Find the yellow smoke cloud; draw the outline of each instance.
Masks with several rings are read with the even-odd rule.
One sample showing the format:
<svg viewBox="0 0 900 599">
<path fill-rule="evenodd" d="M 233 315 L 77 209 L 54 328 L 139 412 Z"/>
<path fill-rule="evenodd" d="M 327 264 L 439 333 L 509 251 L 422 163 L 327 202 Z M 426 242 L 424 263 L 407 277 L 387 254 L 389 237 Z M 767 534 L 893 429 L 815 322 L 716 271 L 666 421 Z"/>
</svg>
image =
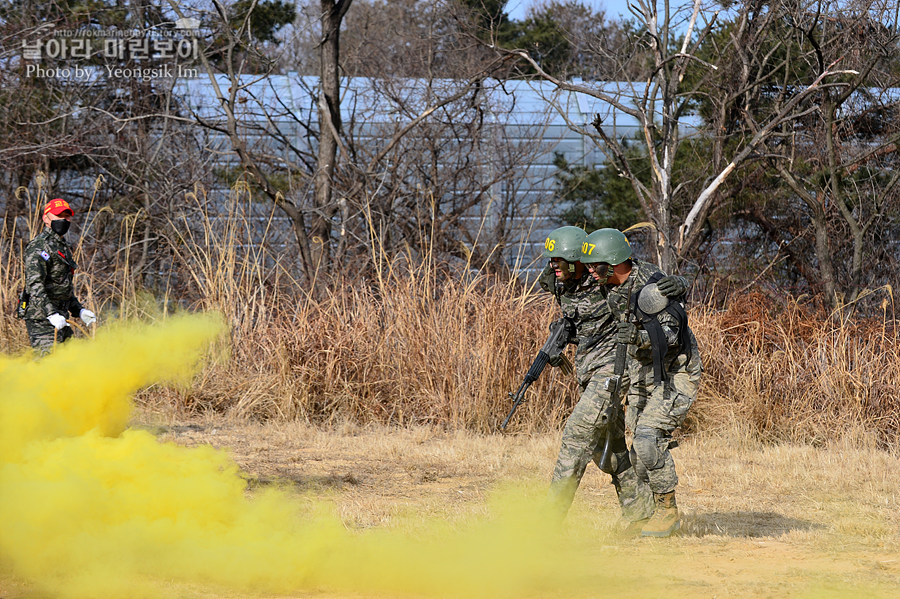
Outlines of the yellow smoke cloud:
<svg viewBox="0 0 900 599">
<path fill-rule="evenodd" d="M 198 582 L 263 593 L 321 590 L 456 597 L 511 597 L 543 590 L 561 592 L 572 555 L 552 551 L 555 537 L 543 518 L 538 518 L 535 497 L 518 492 L 503 500 L 503 515 L 456 530 L 441 524 L 404 533 L 398 530 L 350 532 L 324 502 L 313 517 L 300 515 L 301 505 L 286 492 L 270 488 L 249 497 L 238 469 L 225 453 L 206 447 L 191 449 L 159 441 L 145 431 L 127 429 L 131 392 L 151 382 L 189 377 L 201 349 L 223 331 L 217 317 L 192 317 L 167 320 L 164 324 L 124 327 L 103 331 L 92 341 L 72 341 L 42 360 L 0 357 L 0 560 L 43 591 L 62 598 L 165 596 L 163 581 Z"/>
<path fill-rule="evenodd" d="M 673 550 L 665 544 L 629 546 L 621 553 L 610 539 L 599 538 L 596 526 L 570 521 L 567 534 L 562 535 L 540 511 L 543 490 L 512 489 L 492 495 L 489 515 L 462 523 L 411 520 L 410 526 L 349 531 L 324 500 L 312 510 L 286 490 L 271 488 L 249 494 L 237 467 L 226 454 L 210 447 L 188 448 L 160 442 L 146 431 L 127 429 L 131 392 L 160 380 L 187 380 L 204 348 L 224 330 L 221 320 L 211 315 L 168 319 L 163 324 L 107 328 L 90 341 L 72 341 L 42 360 L 0 357 L 0 567 L 29 582 L 43 595 L 65 599 L 181 597 L 178 585 L 200 584 L 223 589 L 226 595 L 325 592 L 358 596 L 477 598 L 538 597 L 694 597 L 696 587 L 674 588 L 672 581 L 695 564 L 689 550 Z M 849 593 L 828 594 L 812 585 L 802 597 L 853 596 Z"/>
</svg>

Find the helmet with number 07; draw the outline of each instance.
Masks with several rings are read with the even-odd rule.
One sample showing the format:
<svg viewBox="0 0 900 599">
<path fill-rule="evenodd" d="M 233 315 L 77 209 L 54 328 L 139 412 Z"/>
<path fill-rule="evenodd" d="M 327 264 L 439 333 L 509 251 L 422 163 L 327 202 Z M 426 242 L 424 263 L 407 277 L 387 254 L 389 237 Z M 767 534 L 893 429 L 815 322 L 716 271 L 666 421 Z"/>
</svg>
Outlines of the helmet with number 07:
<svg viewBox="0 0 900 599">
<path fill-rule="evenodd" d="M 542 256 L 546 258 L 561 258 L 570 263 L 578 262 L 581 256 L 582 247 L 587 233 L 583 229 L 573 226 L 565 226 L 556 229 L 550 232 L 545 240 Z"/>
<path fill-rule="evenodd" d="M 611 265 L 617 265 L 624 262 L 632 256 L 632 249 L 625 235 L 619 229 L 605 228 L 593 232 L 585 237 L 579 260 L 584 264 L 603 263 Z"/>
</svg>

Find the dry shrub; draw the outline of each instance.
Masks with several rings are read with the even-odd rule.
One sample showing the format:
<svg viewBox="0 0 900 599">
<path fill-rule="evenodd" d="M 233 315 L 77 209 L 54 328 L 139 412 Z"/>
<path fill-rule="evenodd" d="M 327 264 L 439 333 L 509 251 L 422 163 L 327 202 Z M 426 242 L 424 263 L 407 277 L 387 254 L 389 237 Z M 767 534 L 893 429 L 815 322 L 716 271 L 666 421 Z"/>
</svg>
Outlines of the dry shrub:
<svg viewBox="0 0 900 599">
<path fill-rule="evenodd" d="M 545 296 L 515 281 L 486 274 L 461 265 L 453 268 L 435 261 L 427 250 L 415 255 L 388 256 L 374 250 L 358 262 L 369 267 L 368 276 L 333 282 L 327 294 L 312 294 L 292 278 L 290 265 L 282 264 L 283 255 L 266 251 L 264 242 L 251 251 L 236 251 L 253 228 L 244 209 L 247 190 L 235 189 L 230 219 L 217 226 L 201 208 L 189 218 L 171 222 L 172 236 L 183 241 L 175 248 L 184 280 L 193 281 L 194 308 L 221 311 L 231 325 L 230 360 L 209 366 L 191 389 L 164 398 L 186 409 L 227 411 L 237 416 L 264 419 L 303 419 L 314 422 L 352 421 L 361 423 L 426 424 L 479 431 L 495 430 L 512 404 L 506 393 L 516 390 L 546 336 L 555 311 Z M 575 398 L 575 384 L 550 368 L 531 389 L 509 430 L 550 430 L 558 427 Z M 207 204 L 200 196 L 189 194 L 199 208 Z"/>
<path fill-rule="evenodd" d="M 359 262 L 370 266 L 366 277 L 332 283 L 330 292 L 315 297 L 293 278 L 285 253 L 255 241 L 248 188 L 233 190 L 230 219 L 213 218 L 205 212 L 209 202 L 198 192 L 188 195 L 195 208 L 180 218 L 174 215 L 163 235 L 173 258 L 172 286 L 166 296 L 148 299 L 127 276 L 130 262 L 126 251 L 105 271 L 90 261 L 77 279 L 81 294 L 102 310 L 101 317 L 163 318 L 171 306 L 220 311 L 231 325 L 230 334 L 189 389 L 153 388 L 141 392 L 139 401 L 191 411 L 215 411 L 257 419 L 428 425 L 485 432 L 495 430 L 512 404 L 506 394 L 516 389 L 548 333 L 547 325 L 559 313 L 545 293 L 462 265 L 452 268 L 437 262 L 426 249 L 403 256 L 387 256 L 373 249 Z M 820 443 L 832 438 L 860 435 L 879 446 L 900 445 L 900 349 L 892 303 L 885 301 L 882 318 L 843 320 L 808 307 L 795 300 L 750 294 L 732 299 L 724 310 L 700 304 L 689 313 L 706 368 L 700 394 L 686 426 L 692 430 L 749 430 L 765 439 Z M 509 430 L 527 432 L 558 429 L 579 394 L 573 378 L 550 368 L 531 388 Z M 27 345 L 23 324 L 10 315 L 22 281 L 21 244 L 7 222 L 0 238 L 0 303 L 0 350 L 21 352 Z"/>
<path fill-rule="evenodd" d="M 715 310 L 705 306 L 696 307 L 690 316 L 703 353 L 705 370 L 700 400 L 694 411 L 702 428 L 710 428 L 736 420 L 746 422 L 765 439 L 788 440 L 818 444 L 864 430 L 869 440 L 879 446 L 896 445 L 900 439 L 900 346 L 897 342 L 898 323 L 888 302 L 883 303 L 883 318 L 848 321 L 805 306 L 789 298 L 777 301 L 754 293 L 732 300 L 726 310 Z"/>
<path fill-rule="evenodd" d="M 218 376 L 207 376 L 191 402 L 194 408 L 226 409 L 238 415 L 262 418 L 302 418 L 314 422 L 348 420 L 364 423 L 424 424 L 481 431 L 494 430 L 511 405 L 506 392 L 516 389 L 546 336 L 552 310 L 546 301 L 535 293 L 479 273 L 460 279 L 426 264 L 414 269 L 396 269 L 380 284 L 357 283 L 339 286 L 323 300 L 283 301 L 271 318 L 235 332 L 231 367 L 223 366 Z M 530 390 L 527 403 L 520 408 L 510 430 L 549 430 L 557 427 L 571 405 L 575 385 L 550 369 Z"/>
<path fill-rule="evenodd" d="M 27 336 L 23 323 L 14 317 L 19 297 L 24 284 L 24 264 L 22 257 L 26 238 L 30 239 L 40 232 L 40 207 L 49 200 L 45 189 L 46 177 L 40 173 L 37 177 L 37 188 L 34 199 L 26 188 L 17 188 L 16 195 L 26 199 L 27 214 L 21 219 L 4 217 L 0 223 L 0 307 L 0 352 L 13 353 L 27 343 Z"/>
<path fill-rule="evenodd" d="M 15 317 L 15 311 L 24 278 L 24 265 L 21 259 L 21 243 L 12 236 L 7 233 L 6 223 L 2 223 L 3 227 L 0 231 L 0 305 L 2 309 L 0 313 L 0 352 L 7 353 L 13 353 L 27 343 L 27 337 L 24 324 Z"/>
</svg>

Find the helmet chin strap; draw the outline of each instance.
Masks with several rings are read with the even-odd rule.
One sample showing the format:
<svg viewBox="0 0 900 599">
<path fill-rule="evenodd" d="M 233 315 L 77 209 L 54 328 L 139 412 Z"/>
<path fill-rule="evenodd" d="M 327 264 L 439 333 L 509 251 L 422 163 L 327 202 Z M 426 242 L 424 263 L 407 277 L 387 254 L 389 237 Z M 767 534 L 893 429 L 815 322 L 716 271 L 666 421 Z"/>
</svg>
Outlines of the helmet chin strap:
<svg viewBox="0 0 900 599">
<path fill-rule="evenodd" d="M 613 265 L 608 265 L 606 270 L 605 275 L 598 279 L 598 283 L 604 285 L 608 283 L 609 281 L 615 274 Z M 599 272 L 595 271 L 599 277 Z"/>
</svg>

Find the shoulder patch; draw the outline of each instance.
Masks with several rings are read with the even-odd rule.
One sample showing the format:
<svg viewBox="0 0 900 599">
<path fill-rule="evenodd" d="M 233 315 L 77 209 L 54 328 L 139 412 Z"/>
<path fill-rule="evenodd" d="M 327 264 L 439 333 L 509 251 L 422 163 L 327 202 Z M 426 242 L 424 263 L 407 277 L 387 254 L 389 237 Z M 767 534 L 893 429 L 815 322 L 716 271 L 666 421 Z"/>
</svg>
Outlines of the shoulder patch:
<svg viewBox="0 0 900 599">
<path fill-rule="evenodd" d="M 50 257 L 49 253 L 45 251 L 41 251 L 40 254 L 41 258 L 45 260 L 45 261 L 49 261 Z"/>
</svg>

